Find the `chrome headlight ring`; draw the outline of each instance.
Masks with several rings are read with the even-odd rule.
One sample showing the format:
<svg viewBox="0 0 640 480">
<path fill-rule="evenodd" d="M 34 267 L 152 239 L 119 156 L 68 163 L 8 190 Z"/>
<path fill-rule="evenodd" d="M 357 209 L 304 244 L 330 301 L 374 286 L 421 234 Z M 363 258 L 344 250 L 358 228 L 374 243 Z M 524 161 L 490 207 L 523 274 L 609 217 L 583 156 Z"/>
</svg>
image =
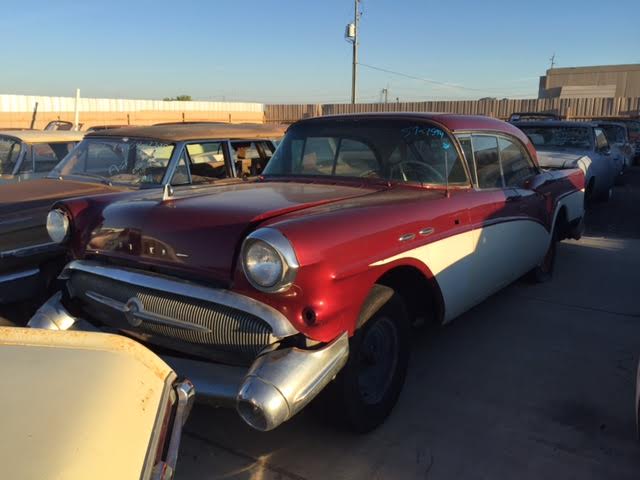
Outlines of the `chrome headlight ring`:
<svg viewBox="0 0 640 480">
<path fill-rule="evenodd" d="M 69 238 L 70 234 L 70 229 L 71 223 L 69 214 L 64 210 L 57 208 L 55 208 L 48 212 L 46 223 L 46 228 L 50 238 L 54 243 L 61 244 Z"/>
<path fill-rule="evenodd" d="M 241 262 L 244 275 L 252 286 L 258 290 L 270 293 L 282 292 L 289 288 L 294 282 L 299 266 L 293 247 L 287 238 L 277 229 L 268 227 L 258 229 L 247 236 L 243 242 L 241 250 Z M 279 270 L 275 275 L 273 281 L 262 282 L 257 278 L 259 265 L 250 257 L 261 251 L 265 255 L 270 255 L 279 262 Z"/>
</svg>

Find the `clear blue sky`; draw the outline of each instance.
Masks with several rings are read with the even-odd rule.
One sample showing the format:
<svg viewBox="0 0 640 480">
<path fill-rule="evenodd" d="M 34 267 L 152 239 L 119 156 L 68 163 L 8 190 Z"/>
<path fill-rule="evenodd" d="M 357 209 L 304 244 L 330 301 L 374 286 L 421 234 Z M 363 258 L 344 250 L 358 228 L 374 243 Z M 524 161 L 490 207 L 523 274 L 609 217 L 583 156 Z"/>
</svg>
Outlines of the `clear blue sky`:
<svg viewBox="0 0 640 480">
<path fill-rule="evenodd" d="M 272 103 L 303 102 L 340 102 L 349 100 L 351 47 L 343 38 L 344 27 L 353 17 L 353 0 L 236 0 L 130 1 L 4 0 L 0 22 L 3 67 L 0 76 L 0 93 L 59 95 L 73 96 L 76 86 L 88 97 L 158 98 L 189 93 L 194 99 L 263 101 Z M 360 67 L 359 95 L 362 101 L 377 101 L 381 90 L 388 85 L 390 97 L 408 101 L 443 98 L 478 98 L 483 96 L 536 97 L 539 76 L 549 67 L 549 58 L 555 51 L 558 66 L 640 63 L 640 0 L 484 0 L 437 1 L 433 0 L 362 0 L 360 62 L 453 85 L 436 85 Z"/>
</svg>

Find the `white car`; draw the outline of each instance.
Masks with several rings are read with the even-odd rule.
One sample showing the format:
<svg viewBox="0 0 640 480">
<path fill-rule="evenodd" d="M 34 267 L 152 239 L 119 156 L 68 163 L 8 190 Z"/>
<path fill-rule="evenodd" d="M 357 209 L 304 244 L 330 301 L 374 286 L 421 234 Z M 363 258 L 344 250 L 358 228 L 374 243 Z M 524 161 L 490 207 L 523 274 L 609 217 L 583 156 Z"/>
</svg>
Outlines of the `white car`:
<svg viewBox="0 0 640 480">
<path fill-rule="evenodd" d="M 58 331 L 9 327 L 0 327 L 0 367 L 3 383 L 0 399 L 0 422 L 5 441 L 0 452 L 3 479 L 149 479 L 166 480 L 173 478 L 182 428 L 190 410 L 195 392 L 190 381 L 178 381 L 175 372 L 155 354 L 141 345 L 125 337 L 96 332 Z"/>
<path fill-rule="evenodd" d="M 603 129 L 596 124 L 591 122 L 557 121 L 523 121 L 513 123 L 527 135 L 535 146 L 538 156 L 538 161 L 541 167 L 550 169 L 581 168 L 585 175 L 585 201 L 597 200 L 606 201 L 611 198 L 614 185 L 622 169 L 621 160 L 616 158 Z"/>
</svg>

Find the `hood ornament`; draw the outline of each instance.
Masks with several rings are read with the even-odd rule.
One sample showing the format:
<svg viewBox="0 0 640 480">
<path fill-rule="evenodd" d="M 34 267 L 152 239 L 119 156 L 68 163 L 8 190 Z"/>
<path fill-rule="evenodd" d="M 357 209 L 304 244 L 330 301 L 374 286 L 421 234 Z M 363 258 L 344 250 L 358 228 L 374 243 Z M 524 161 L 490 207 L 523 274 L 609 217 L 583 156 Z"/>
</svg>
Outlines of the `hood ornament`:
<svg viewBox="0 0 640 480">
<path fill-rule="evenodd" d="M 162 200 L 164 202 L 168 200 L 172 197 L 173 197 L 174 193 L 173 187 L 169 184 L 165 184 L 163 187 L 163 191 Z"/>
</svg>

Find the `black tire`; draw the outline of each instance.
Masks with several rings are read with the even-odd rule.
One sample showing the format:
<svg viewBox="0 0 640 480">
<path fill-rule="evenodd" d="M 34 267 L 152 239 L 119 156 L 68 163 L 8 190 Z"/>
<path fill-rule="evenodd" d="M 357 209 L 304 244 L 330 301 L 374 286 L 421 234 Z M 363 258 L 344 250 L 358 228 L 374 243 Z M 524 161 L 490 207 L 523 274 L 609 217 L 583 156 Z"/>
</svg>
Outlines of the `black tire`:
<svg viewBox="0 0 640 480">
<path fill-rule="evenodd" d="M 613 194 L 613 187 L 610 187 L 608 190 L 600 193 L 597 198 L 598 201 L 603 203 L 607 202 L 612 198 Z"/>
<path fill-rule="evenodd" d="M 348 361 L 333 383 L 328 386 L 323 407 L 325 417 L 337 422 L 337 426 L 358 433 L 367 433 L 381 425 L 390 414 L 398 399 L 405 380 L 410 353 L 410 322 L 404 303 L 398 294 L 394 294 L 356 333 L 350 340 L 350 349 Z"/>
<path fill-rule="evenodd" d="M 533 283 L 544 283 L 549 281 L 552 279 L 556 261 L 557 251 L 557 246 L 559 242 L 559 230 L 563 225 L 561 221 L 557 220 L 553 232 L 550 244 L 540 264 L 530 271 L 527 278 Z"/>
</svg>

